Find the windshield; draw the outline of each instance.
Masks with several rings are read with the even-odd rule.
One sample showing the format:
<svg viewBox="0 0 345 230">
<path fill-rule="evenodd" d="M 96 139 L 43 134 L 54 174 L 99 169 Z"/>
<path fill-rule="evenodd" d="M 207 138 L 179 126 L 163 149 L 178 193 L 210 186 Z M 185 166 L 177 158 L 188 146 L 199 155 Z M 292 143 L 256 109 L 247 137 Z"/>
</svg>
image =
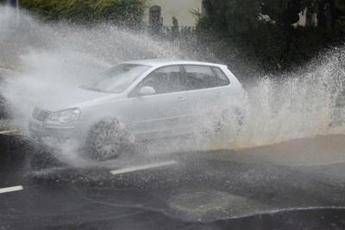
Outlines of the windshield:
<svg viewBox="0 0 345 230">
<path fill-rule="evenodd" d="M 110 93 L 120 93 L 127 89 L 134 81 L 146 71 L 150 68 L 149 66 L 133 64 L 121 64 L 112 68 L 101 75 L 101 79 L 96 80 L 98 81 L 93 82 L 89 85 L 83 86 L 83 88 L 96 91 Z"/>
</svg>

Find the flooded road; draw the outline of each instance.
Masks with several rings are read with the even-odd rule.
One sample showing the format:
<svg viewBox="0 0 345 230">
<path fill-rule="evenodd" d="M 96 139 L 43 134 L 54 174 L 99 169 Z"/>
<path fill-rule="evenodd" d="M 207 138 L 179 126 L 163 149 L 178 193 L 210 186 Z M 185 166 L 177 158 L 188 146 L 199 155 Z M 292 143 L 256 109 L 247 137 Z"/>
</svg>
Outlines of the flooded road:
<svg viewBox="0 0 345 230">
<path fill-rule="evenodd" d="M 31 157 L 41 149 L 29 141 L 6 135 L 0 135 L 0 230 L 21 229 L 234 229 L 345 229 L 345 136 L 343 127 L 335 136 L 331 127 L 335 116 L 343 121 L 345 109 L 339 105 L 343 88 L 344 47 L 336 53 L 330 52 L 299 71 L 271 77 L 253 76 L 254 84 L 247 88 L 250 100 L 248 113 L 240 133 L 230 141 L 225 135 L 211 145 L 217 150 L 222 144 L 234 150 L 219 150 L 200 152 L 182 152 L 178 148 L 167 149 L 177 152 L 171 157 L 158 162 L 144 163 L 141 158 L 134 160 L 125 166 L 120 164 L 90 167 L 83 167 L 68 146 L 63 153 L 69 163 L 74 163 L 74 167 L 61 166 L 33 172 L 29 164 Z M 88 28 L 63 23 L 47 24 L 36 19 L 25 13 L 21 15 L 21 23 L 15 23 L 16 14 L 8 9 L 0 8 L 0 19 L 4 26 L 0 27 L 0 67 L 16 70 L 3 74 L 7 81 L 0 88 L 15 126 L 21 129 L 23 135 L 29 135 L 28 126 L 34 108 L 68 101 L 78 87 L 94 79 L 98 73 L 120 62 L 135 59 L 158 58 L 209 58 L 197 53 L 190 54 L 168 42 L 154 39 L 147 34 L 125 30 L 106 24 Z M 159 154 L 158 148 L 153 148 Z"/>
<path fill-rule="evenodd" d="M 29 145 L 12 142 L 6 150 L 2 153 L 2 157 L 7 156 L 5 163 L 1 168 L 2 181 L 0 193 L 0 225 L 2 229 L 140 229 L 230 229 L 307 229 L 343 229 L 345 225 L 344 219 L 345 215 L 345 185 L 345 136 L 327 136 L 291 141 L 276 145 L 238 151 L 219 151 L 195 153 L 183 153 L 178 159 L 178 164 L 169 165 L 165 167 L 149 169 L 116 175 L 111 174 L 109 169 L 73 169 L 67 168 L 36 175 L 25 168 L 25 158 L 32 154 Z M 2 137 L 2 146 L 13 139 L 9 137 Z"/>
</svg>

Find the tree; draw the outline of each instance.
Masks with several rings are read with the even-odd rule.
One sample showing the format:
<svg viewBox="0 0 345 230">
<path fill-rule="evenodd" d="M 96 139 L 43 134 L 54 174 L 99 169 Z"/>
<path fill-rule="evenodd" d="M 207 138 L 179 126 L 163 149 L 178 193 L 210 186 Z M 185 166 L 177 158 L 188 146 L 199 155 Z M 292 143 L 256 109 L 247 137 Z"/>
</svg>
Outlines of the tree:
<svg viewBox="0 0 345 230">
<path fill-rule="evenodd" d="M 256 63 L 266 72 L 279 71 L 293 67 L 296 64 L 301 64 L 309 60 L 321 49 L 326 48 L 339 42 L 344 41 L 344 35 L 343 31 L 345 25 L 340 22 L 339 11 L 342 5 L 343 0 L 230 0 L 226 1 L 218 0 L 204 0 L 204 4 L 206 12 L 205 16 L 200 18 L 198 26 L 199 34 L 209 39 L 205 34 L 209 33 L 213 35 L 218 34 L 217 38 L 210 41 L 215 43 L 221 41 L 225 44 L 235 47 L 245 54 L 245 60 L 250 60 Z M 298 21 L 299 23 L 302 12 L 307 16 L 307 22 L 305 27 L 296 27 Z M 219 52 L 223 52 L 224 48 L 219 48 Z M 227 55 L 219 54 L 223 56 Z"/>
<path fill-rule="evenodd" d="M 141 23 L 145 7 L 145 0 L 21 0 L 21 7 L 33 12 L 41 17 L 45 20 L 51 21 L 58 20 L 64 20 L 75 23 L 95 23 L 105 21 L 121 25 L 131 26 L 135 26 Z"/>
</svg>

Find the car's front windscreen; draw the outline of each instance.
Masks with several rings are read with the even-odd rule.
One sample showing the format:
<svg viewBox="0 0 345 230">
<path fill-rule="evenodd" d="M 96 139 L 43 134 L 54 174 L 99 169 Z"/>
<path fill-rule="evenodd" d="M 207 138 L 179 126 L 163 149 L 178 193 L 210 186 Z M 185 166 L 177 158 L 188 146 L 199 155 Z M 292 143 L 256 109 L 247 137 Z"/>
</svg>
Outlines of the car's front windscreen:
<svg viewBox="0 0 345 230">
<path fill-rule="evenodd" d="M 124 91 L 139 77 L 145 72 L 150 69 L 150 66 L 134 64 L 121 64 L 114 67 L 102 74 L 100 79 L 98 79 L 90 84 L 82 87 L 82 88 L 90 90 L 108 93 L 120 93 Z"/>
</svg>

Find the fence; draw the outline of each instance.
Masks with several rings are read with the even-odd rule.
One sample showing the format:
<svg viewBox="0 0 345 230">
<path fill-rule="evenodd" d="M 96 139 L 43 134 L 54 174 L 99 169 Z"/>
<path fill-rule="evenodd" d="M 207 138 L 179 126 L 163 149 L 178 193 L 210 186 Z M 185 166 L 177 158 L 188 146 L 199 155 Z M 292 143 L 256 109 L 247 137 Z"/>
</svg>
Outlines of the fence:
<svg viewBox="0 0 345 230">
<path fill-rule="evenodd" d="M 151 34 L 151 35 L 156 36 L 174 41 L 175 40 L 195 39 L 196 37 L 196 27 L 190 26 L 158 26 L 154 27 L 150 26 L 145 29 Z"/>
</svg>

